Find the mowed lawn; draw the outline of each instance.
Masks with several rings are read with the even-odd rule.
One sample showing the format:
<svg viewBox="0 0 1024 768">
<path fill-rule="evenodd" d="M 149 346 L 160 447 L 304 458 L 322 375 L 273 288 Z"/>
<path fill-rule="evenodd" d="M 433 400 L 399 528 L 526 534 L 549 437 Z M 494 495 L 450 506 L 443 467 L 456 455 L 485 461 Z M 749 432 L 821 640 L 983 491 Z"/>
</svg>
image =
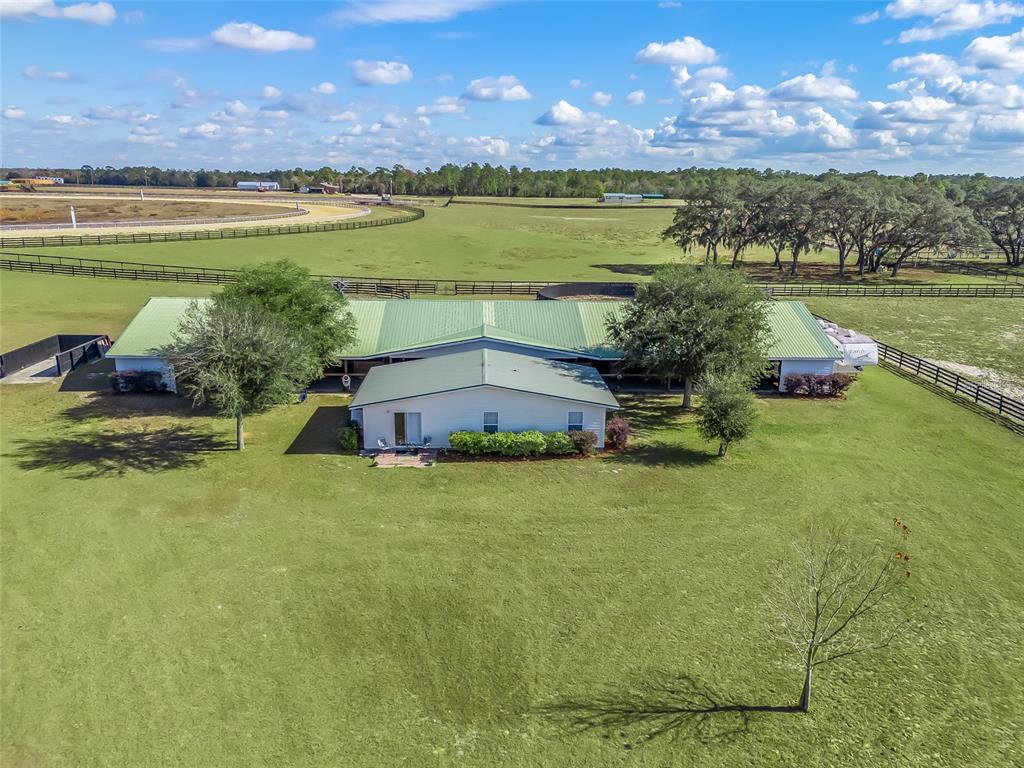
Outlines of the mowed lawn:
<svg viewBox="0 0 1024 768">
<path fill-rule="evenodd" d="M 813 312 L 865 332 L 901 349 L 938 362 L 950 362 L 990 371 L 995 375 L 990 378 L 1024 390 L 1024 302 L 1020 299 L 966 299 L 954 298 L 936 299 L 914 298 L 895 299 L 877 298 L 808 298 L 803 300 Z"/>
<path fill-rule="evenodd" d="M 44 274 L 0 271 L 0 351 L 4 352 L 56 333 L 104 333 L 116 337 L 151 296 L 204 296 L 215 290 L 213 286 L 182 283 L 99 279 Z"/>
<path fill-rule="evenodd" d="M 657 264 L 682 257 L 678 247 L 661 240 L 660 233 L 672 220 L 672 210 L 594 211 L 548 210 L 469 205 L 427 209 L 423 220 L 386 227 L 360 230 L 214 241 L 88 247 L 35 249 L 30 252 L 157 263 L 231 267 L 285 256 L 317 272 L 330 274 L 399 277 L 539 280 L 576 278 L 607 279 L 617 274 L 618 269 Z"/>
<path fill-rule="evenodd" d="M 247 450 L 230 451 L 231 423 L 185 411 L 179 400 L 57 391 L 54 385 L 2 387 L 3 747 L 4 765 L 414 766 L 1010 766 L 1024 759 L 1024 613 L 1021 436 L 884 371 L 865 372 L 842 403 L 764 398 L 757 435 L 719 462 L 678 409 L 676 398 L 652 397 L 625 402 L 640 436 L 631 452 L 606 459 L 440 465 L 424 470 L 381 470 L 330 450 L 330 426 L 344 418 L 342 397 L 321 396 L 250 419 Z M 770 635 L 772 615 L 763 602 L 771 561 L 786 557 L 812 521 L 844 520 L 855 536 L 882 536 L 897 514 L 911 525 L 917 634 L 889 650 L 821 671 L 810 715 L 715 716 L 700 729 L 680 728 L 644 744 L 638 740 L 665 719 L 577 732 L 572 715 L 603 700 L 613 705 L 689 682 L 723 703 L 790 704 L 799 696 L 799 674 Z"/>
</svg>

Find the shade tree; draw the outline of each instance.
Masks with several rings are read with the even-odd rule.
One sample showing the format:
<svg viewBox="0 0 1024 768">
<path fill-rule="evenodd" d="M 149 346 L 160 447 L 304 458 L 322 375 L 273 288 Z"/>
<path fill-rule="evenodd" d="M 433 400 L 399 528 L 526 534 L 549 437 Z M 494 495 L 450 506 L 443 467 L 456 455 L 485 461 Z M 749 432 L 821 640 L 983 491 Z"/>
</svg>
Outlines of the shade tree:
<svg viewBox="0 0 1024 768">
<path fill-rule="evenodd" d="M 608 324 L 609 338 L 622 352 L 626 364 L 663 378 L 683 381 L 683 408 L 691 409 L 693 384 L 709 371 L 733 372 L 750 386 L 764 371 L 766 364 L 764 353 L 771 336 L 763 294 L 736 271 L 678 265 L 661 267 L 648 283 L 639 284 L 635 295 L 618 318 L 610 318 Z"/>
</svg>

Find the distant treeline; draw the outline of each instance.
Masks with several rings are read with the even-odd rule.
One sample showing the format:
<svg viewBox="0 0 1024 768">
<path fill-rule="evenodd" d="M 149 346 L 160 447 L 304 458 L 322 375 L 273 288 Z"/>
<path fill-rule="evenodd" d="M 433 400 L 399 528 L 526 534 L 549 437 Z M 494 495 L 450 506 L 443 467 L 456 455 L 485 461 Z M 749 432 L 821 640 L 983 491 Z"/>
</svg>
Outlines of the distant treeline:
<svg viewBox="0 0 1024 768">
<path fill-rule="evenodd" d="M 22 168 L 0 169 L 4 177 L 62 176 L 71 183 L 134 186 L 221 188 L 234 187 L 238 181 L 275 181 L 285 190 L 321 183 L 341 184 L 345 192 L 378 194 L 390 192 L 403 195 L 445 195 L 557 198 L 597 198 L 606 192 L 661 194 L 668 198 L 681 199 L 687 197 L 693 186 L 706 180 L 742 177 L 767 179 L 782 178 L 823 178 L 826 174 L 815 176 L 782 171 L 745 169 L 678 169 L 670 171 L 633 170 L 610 168 L 591 170 L 536 170 L 511 166 L 471 163 L 464 165 L 446 164 L 436 169 L 411 170 L 400 165 L 370 169 L 354 166 L 344 171 L 326 167 L 315 169 L 298 168 L 263 172 L 240 171 L 165 169 L 135 166 L 122 168 L 83 166 L 76 168 Z M 913 176 L 916 181 L 931 180 L 940 185 L 973 177 Z M 864 174 L 846 174 L 850 177 L 885 177 L 873 172 Z"/>
</svg>

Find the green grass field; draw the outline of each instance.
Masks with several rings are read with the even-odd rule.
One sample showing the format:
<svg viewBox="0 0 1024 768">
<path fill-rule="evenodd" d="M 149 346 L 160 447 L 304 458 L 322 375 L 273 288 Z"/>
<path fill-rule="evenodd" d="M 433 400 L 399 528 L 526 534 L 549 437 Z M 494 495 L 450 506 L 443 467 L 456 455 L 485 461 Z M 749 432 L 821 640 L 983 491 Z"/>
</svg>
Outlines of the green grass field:
<svg viewBox="0 0 1024 768">
<path fill-rule="evenodd" d="M 121 332 L 150 296 L 199 296 L 208 294 L 212 287 L 201 285 L 142 281 L 112 280 L 0 271 L 0 349 L 6 351 L 56 333 L 106 333 L 113 336 Z"/>
<path fill-rule="evenodd" d="M 990 371 L 994 375 L 975 377 L 1004 389 L 1024 391 L 1024 303 L 1019 299 L 907 299 L 855 298 L 846 299 L 811 298 L 803 300 L 813 312 L 873 335 L 894 346 L 935 361 L 950 362 Z"/>
<path fill-rule="evenodd" d="M 374 470 L 362 459 L 334 454 L 326 425 L 344 418 L 342 399 L 324 395 L 250 419 L 247 451 L 230 451 L 231 423 L 184 411 L 179 400 L 57 391 L 55 384 L 3 388 L 3 712 L 0 728 L 5 765 L 378 766 L 818 765 L 1005 766 L 1022 759 L 1024 600 L 1019 436 L 882 370 L 870 370 L 841 402 L 760 400 L 761 424 L 754 438 L 716 461 L 672 399 L 656 397 L 627 401 L 639 437 L 630 453 L 606 458 L 525 463 L 442 464 L 426 470 Z M 771 560 L 784 557 L 812 519 L 845 521 L 857 536 L 880 535 L 896 514 L 912 525 L 918 634 L 890 650 L 820 672 L 811 714 L 756 714 L 744 728 L 729 716 L 714 718 L 703 732 L 677 729 L 640 747 L 641 726 L 574 733 L 567 719 L 579 704 L 624 701 L 685 676 L 723 702 L 788 705 L 798 696 L 799 674 L 768 635 L 772 619 L 762 601 Z"/>
</svg>

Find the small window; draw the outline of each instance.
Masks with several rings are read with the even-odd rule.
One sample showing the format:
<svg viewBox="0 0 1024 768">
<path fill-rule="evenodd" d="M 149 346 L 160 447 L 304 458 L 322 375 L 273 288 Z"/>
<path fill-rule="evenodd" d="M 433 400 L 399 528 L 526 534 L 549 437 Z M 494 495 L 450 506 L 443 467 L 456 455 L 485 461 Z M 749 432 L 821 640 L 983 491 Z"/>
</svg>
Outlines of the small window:
<svg viewBox="0 0 1024 768">
<path fill-rule="evenodd" d="M 498 412 L 484 412 L 483 417 L 483 431 L 486 433 L 496 433 L 498 430 Z"/>
<path fill-rule="evenodd" d="M 583 430 L 584 422 L 584 417 L 583 412 L 578 412 L 570 411 L 568 412 L 567 427 L 567 432 L 581 431 Z"/>
</svg>

